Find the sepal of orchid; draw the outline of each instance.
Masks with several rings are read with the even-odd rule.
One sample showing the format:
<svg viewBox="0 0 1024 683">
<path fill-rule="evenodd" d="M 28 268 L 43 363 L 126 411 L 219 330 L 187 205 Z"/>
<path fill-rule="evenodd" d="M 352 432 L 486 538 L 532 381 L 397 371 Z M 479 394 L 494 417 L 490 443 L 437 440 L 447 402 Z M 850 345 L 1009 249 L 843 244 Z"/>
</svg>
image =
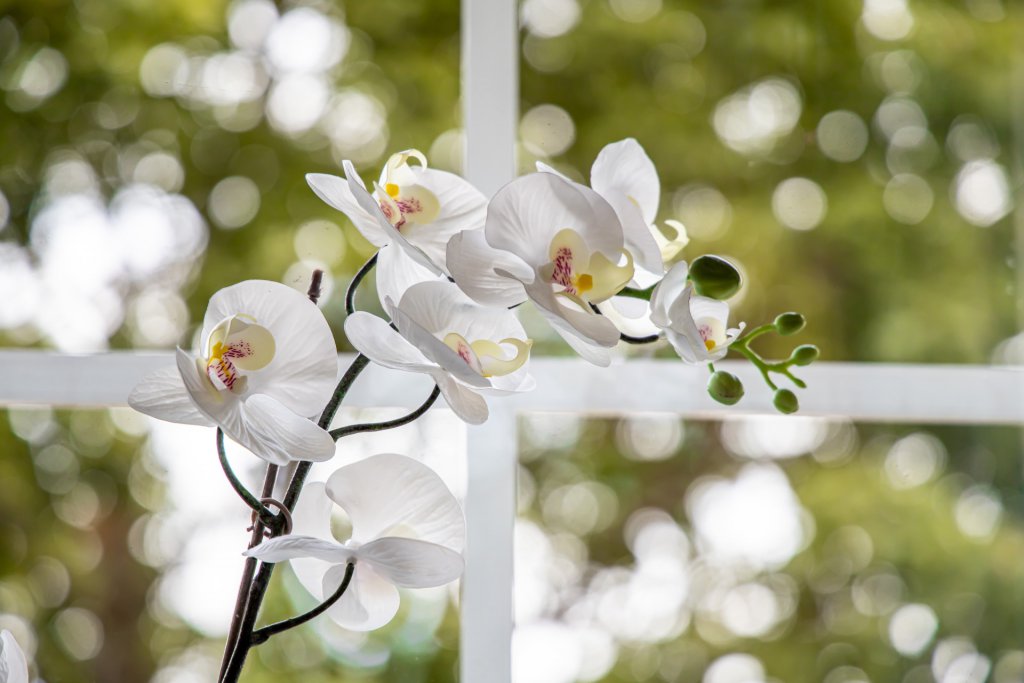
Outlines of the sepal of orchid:
<svg viewBox="0 0 1024 683">
<path fill-rule="evenodd" d="M 737 293 L 742 283 L 739 271 L 731 264 L 723 258 L 713 255 L 703 255 L 694 260 L 689 267 L 689 278 L 699 295 L 718 300 L 728 299 Z"/>
<path fill-rule="evenodd" d="M 712 373 L 707 384 L 707 390 L 709 395 L 716 401 L 725 405 L 735 405 L 744 395 L 744 388 L 739 378 L 732 374 L 724 371 L 719 370 Z"/>
<path fill-rule="evenodd" d="M 818 359 L 820 353 L 819 348 L 812 344 L 806 344 L 796 347 L 792 352 L 789 360 L 793 365 L 802 366 L 806 366 L 811 364 Z"/>
<path fill-rule="evenodd" d="M 787 414 L 796 413 L 799 409 L 799 402 L 796 396 L 791 390 L 782 388 L 776 390 L 773 399 L 773 405 L 780 413 Z"/>
<path fill-rule="evenodd" d="M 781 314 L 776 317 L 773 323 L 776 329 L 780 335 L 785 336 L 796 334 L 804 328 L 806 321 L 802 314 L 795 312 L 787 312 Z"/>
</svg>

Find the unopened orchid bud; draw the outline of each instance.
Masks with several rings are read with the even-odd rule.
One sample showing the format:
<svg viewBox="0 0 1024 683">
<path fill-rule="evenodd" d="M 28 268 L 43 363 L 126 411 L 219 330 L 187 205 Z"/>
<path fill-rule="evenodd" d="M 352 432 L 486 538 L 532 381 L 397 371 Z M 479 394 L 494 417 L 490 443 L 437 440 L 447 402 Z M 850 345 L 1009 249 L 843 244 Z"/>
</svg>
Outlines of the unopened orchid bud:
<svg viewBox="0 0 1024 683">
<path fill-rule="evenodd" d="M 689 277 L 699 295 L 718 300 L 725 300 L 732 296 L 739 290 L 741 283 L 741 278 L 737 269 L 723 258 L 712 255 L 705 255 L 697 258 L 689 265 Z"/>
<path fill-rule="evenodd" d="M 794 312 L 787 312 L 779 315 L 774 319 L 774 324 L 779 334 L 785 336 L 793 335 L 802 330 L 806 322 L 802 314 Z"/>
<path fill-rule="evenodd" d="M 796 347 L 791 354 L 790 359 L 794 365 L 803 366 L 809 365 L 819 358 L 820 353 L 818 347 L 812 344 L 807 344 Z"/>
<path fill-rule="evenodd" d="M 725 405 L 734 405 L 744 396 L 744 389 L 740 380 L 733 374 L 723 371 L 715 371 L 709 379 L 707 386 L 707 390 L 710 396 L 715 400 Z"/>
<path fill-rule="evenodd" d="M 780 389 L 775 392 L 773 403 L 774 407 L 780 412 L 786 414 L 791 414 L 799 411 L 799 402 L 795 394 L 790 389 Z"/>
</svg>

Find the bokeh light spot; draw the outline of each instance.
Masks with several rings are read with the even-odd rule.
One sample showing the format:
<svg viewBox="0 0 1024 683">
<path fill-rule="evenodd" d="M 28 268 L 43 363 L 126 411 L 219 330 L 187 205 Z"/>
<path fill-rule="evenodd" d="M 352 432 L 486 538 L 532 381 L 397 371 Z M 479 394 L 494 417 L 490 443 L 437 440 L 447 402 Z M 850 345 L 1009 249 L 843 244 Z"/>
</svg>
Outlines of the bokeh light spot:
<svg viewBox="0 0 1024 683">
<path fill-rule="evenodd" d="M 827 197 L 821 186 L 809 179 L 796 177 L 785 180 L 778 184 L 772 196 L 772 210 L 777 220 L 785 226 L 798 231 L 806 231 L 817 227 L 824 218 L 827 211 Z"/>
</svg>

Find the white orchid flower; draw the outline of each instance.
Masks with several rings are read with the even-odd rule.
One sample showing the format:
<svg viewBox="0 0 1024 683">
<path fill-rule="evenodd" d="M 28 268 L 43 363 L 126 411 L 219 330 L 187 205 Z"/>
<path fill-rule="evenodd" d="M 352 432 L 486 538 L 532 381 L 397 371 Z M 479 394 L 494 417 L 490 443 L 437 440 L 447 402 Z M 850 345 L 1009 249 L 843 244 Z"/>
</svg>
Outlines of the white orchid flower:
<svg viewBox="0 0 1024 683">
<path fill-rule="evenodd" d="M 326 612 L 341 627 L 364 632 L 386 625 L 398 611 L 400 598 L 396 587 L 421 588 L 444 585 L 460 577 L 464 567 L 465 520 L 458 503 L 437 474 L 418 461 L 396 454 L 380 454 L 340 468 L 325 483 L 308 483 L 293 514 L 293 533 L 262 542 L 244 554 L 269 562 L 291 561 L 291 567 L 304 587 L 321 602 L 336 592 L 340 586 L 349 562 L 355 563 L 353 577 L 343 596 Z M 343 542 L 336 541 L 331 530 L 331 515 L 334 503 L 343 508 L 351 523 L 351 537 Z"/>
<path fill-rule="evenodd" d="M 623 226 L 626 249 L 635 256 L 637 271 L 634 276 L 637 284 L 644 287 L 655 283 L 664 273 L 664 264 L 674 258 L 689 241 L 686 231 L 681 223 L 673 220 L 665 221 L 676 235 L 671 240 L 655 225 L 660 201 L 660 180 L 655 166 L 640 144 L 631 137 L 605 146 L 594 161 L 590 175 L 591 187 L 613 207 Z M 553 168 L 538 162 L 538 170 L 558 174 Z"/>
<path fill-rule="evenodd" d="M 0 633 L 0 683 L 29 683 L 28 663 L 24 653 L 9 630 L 3 629 Z"/>
<path fill-rule="evenodd" d="M 221 427 L 228 436 L 268 462 L 281 465 L 293 460 L 324 461 L 336 452 L 332 437 L 308 418 L 319 413 L 331 397 L 338 376 L 337 353 L 331 330 L 319 309 L 306 296 L 288 286 L 276 282 L 251 280 L 220 290 L 211 298 L 204 320 L 198 357 L 177 349 L 177 367 L 160 370 L 144 378 L 129 396 L 129 405 L 142 413 L 171 422 Z"/>
<path fill-rule="evenodd" d="M 693 284 L 687 281 L 688 267 L 685 262 L 680 262 L 671 268 L 662 281 L 655 287 L 651 297 L 651 321 L 658 327 L 664 330 L 667 338 L 677 353 L 686 363 L 699 364 L 719 360 L 727 354 L 729 345 L 736 339 L 745 327 L 745 323 L 740 323 L 738 328 L 727 329 L 729 310 L 728 303 L 693 294 Z"/>
<path fill-rule="evenodd" d="M 345 321 L 345 332 L 351 344 L 376 363 L 390 368 L 427 374 L 432 378 L 455 413 L 469 424 L 480 424 L 488 418 L 488 407 L 481 394 L 501 395 L 531 390 L 535 383 L 526 366 L 532 344 L 514 313 L 506 309 L 481 306 L 470 299 L 454 284 L 444 280 L 416 284 L 408 288 L 398 303 L 386 297 L 385 307 L 398 331 L 380 318 L 365 312 L 355 312 Z"/>
<path fill-rule="evenodd" d="M 484 230 L 459 233 L 448 244 L 448 264 L 456 282 L 470 297 L 486 305 L 508 307 L 531 299 L 559 334 L 583 357 L 599 366 L 611 363 L 609 349 L 619 342 L 619 331 L 609 319 L 595 313 L 591 307 L 614 296 L 632 279 L 634 271 L 632 256 L 624 247 L 623 228 L 611 206 L 593 190 L 549 173 L 535 173 L 520 178 L 503 187 L 490 202 Z"/>
<path fill-rule="evenodd" d="M 349 160 L 343 162 L 345 178 L 323 174 L 306 174 L 307 182 L 316 194 L 329 205 L 345 214 L 368 241 L 379 247 L 392 243 L 404 250 L 421 265 L 437 274 L 446 273 L 446 245 L 452 236 L 462 230 L 478 228 L 483 225 L 486 212 L 486 198 L 467 181 L 451 173 L 428 168 L 426 158 L 419 150 L 411 149 L 391 155 L 371 193 Z M 418 166 L 410 165 L 410 160 L 418 161 Z"/>
</svg>

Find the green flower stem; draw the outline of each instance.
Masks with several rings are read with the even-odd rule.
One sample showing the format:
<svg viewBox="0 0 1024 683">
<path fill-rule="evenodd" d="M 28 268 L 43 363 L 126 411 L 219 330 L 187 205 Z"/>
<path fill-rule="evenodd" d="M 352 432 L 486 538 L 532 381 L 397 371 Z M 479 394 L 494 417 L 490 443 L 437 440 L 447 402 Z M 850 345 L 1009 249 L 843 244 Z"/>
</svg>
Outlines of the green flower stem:
<svg viewBox="0 0 1024 683">
<path fill-rule="evenodd" d="M 747 345 L 756 338 L 768 332 L 776 331 L 776 327 L 772 322 L 767 324 L 764 324 L 752 329 L 732 343 L 734 348 L 737 344 Z"/>
<path fill-rule="evenodd" d="M 245 504 L 255 512 L 263 524 L 268 527 L 273 525 L 275 514 L 254 496 L 239 480 L 231 467 L 226 455 L 223 430 L 218 427 L 216 433 L 216 445 L 221 466 L 230 484 Z"/>
<path fill-rule="evenodd" d="M 246 559 L 240 582 L 235 605 L 223 656 L 218 681 L 223 680 L 241 641 L 242 627 L 246 614 L 250 592 L 257 565 L 257 559 L 250 557 Z M 268 464 L 263 484 L 262 497 L 266 498 L 272 496 L 278 473 L 278 466 Z M 258 518 L 253 524 L 252 533 L 249 544 L 250 549 L 260 543 L 264 536 L 264 526 Z"/>
<path fill-rule="evenodd" d="M 343 596 L 351 581 L 356 563 L 351 560 L 347 565 L 343 579 L 339 587 L 334 593 L 318 606 L 301 615 L 284 620 L 261 628 L 252 633 L 252 645 L 256 646 L 265 642 L 274 635 L 301 625 L 315 618 L 330 608 Z"/>
<path fill-rule="evenodd" d="M 773 391 L 778 389 L 777 385 L 773 382 L 769 375 L 770 365 L 755 352 L 744 345 L 734 342 L 729 348 L 738 352 L 745 356 L 760 372 L 764 380 Z"/>
<path fill-rule="evenodd" d="M 260 563 L 258 572 L 244 575 L 239 594 L 246 593 L 243 610 L 236 610 L 232 625 L 239 621 L 236 640 L 233 646 L 229 639 L 226 654 L 226 663 L 218 680 L 222 683 L 237 683 L 249 652 L 256 644 L 253 639 L 255 622 L 275 567 L 274 563 Z M 346 395 L 355 381 L 370 362 L 366 356 L 359 354 L 341 378 L 331 398 L 321 415 L 318 425 L 325 429 L 329 426 Z M 307 461 L 301 461 L 296 468 L 283 502 L 288 510 L 293 512 L 312 463 Z M 255 558 L 248 558 L 246 568 L 255 567 Z M 262 538 L 262 524 L 258 526 Z"/>
<path fill-rule="evenodd" d="M 658 285 L 653 285 L 645 289 L 637 289 L 628 287 L 624 288 L 617 293 L 616 296 L 621 296 L 630 298 L 634 298 L 646 301 L 650 300 L 653 290 Z"/>
<path fill-rule="evenodd" d="M 424 414 L 435 402 L 440 394 L 440 388 L 436 385 L 424 403 L 407 415 L 388 421 L 373 423 L 360 423 L 331 430 L 330 435 L 337 441 L 346 436 L 358 433 L 380 431 L 399 427 L 412 422 Z"/>
<path fill-rule="evenodd" d="M 378 256 L 376 252 L 357 272 L 350 283 L 345 298 L 345 308 L 348 316 L 355 312 L 355 298 L 356 292 L 363 279 L 375 267 Z"/>
<path fill-rule="evenodd" d="M 772 362 L 767 361 L 747 346 L 751 338 L 764 333 L 760 332 L 756 335 L 749 335 L 734 342 L 729 348 L 738 352 L 745 356 L 760 372 L 765 381 L 773 391 L 779 390 L 768 374 L 772 372 L 786 376 L 796 386 L 800 388 L 806 388 L 805 382 L 792 374 L 790 368 L 793 364 L 791 360 Z M 757 328 L 755 332 L 761 329 Z"/>
</svg>

